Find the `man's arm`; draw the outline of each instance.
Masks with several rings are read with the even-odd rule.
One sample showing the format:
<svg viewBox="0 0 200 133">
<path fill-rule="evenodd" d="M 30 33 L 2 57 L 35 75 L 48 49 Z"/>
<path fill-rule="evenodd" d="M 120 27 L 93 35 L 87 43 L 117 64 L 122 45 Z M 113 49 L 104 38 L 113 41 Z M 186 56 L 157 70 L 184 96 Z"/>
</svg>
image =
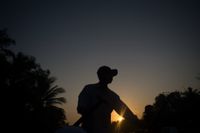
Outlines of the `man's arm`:
<svg viewBox="0 0 200 133">
<path fill-rule="evenodd" d="M 119 99 L 117 103 L 116 103 L 114 108 L 117 113 L 121 116 L 125 118 L 127 120 L 133 123 L 136 123 L 138 120 L 137 116 L 133 113 L 123 101 Z"/>
<path fill-rule="evenodd" d="M 90 101 L 88 94 L 86 90 L 86 88 L 85 86 L 79 95 L 78 100 L 77 112 L 82 115 L 87 114 L 87 111 L 88 113 L 90 109 L 89 102 L 90 102 L 89 99 Z"/>
</svg>

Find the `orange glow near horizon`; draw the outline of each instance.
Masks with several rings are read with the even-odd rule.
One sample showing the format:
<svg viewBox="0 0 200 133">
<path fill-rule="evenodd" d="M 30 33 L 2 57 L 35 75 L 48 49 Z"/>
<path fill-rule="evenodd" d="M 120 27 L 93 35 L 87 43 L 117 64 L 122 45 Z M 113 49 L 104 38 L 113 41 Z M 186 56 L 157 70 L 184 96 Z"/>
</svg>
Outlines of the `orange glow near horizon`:
<svg viewBox="0 0 200 133">
<path fill-rule="evenodd" d="M 111 121 L 114 122 L 112 121 L 117 121 L 121 122 L 124 118 L 116 113 L 114 110 L 111 115 Z"/>
</svg>

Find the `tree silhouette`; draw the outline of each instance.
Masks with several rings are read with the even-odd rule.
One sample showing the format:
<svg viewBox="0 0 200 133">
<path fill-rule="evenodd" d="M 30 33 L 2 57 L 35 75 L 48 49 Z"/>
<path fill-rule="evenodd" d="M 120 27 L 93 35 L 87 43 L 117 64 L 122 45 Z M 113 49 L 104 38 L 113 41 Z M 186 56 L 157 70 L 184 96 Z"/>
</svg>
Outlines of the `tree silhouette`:
<svg viewBox="0 0 200 133">
<path fill-rule="evenodd" d="M 148 105 L 145 107 L 145 111 L 143 115 L 142 124 L 141 128 L 143 128 L 149 133 L 154 132 L 152 133 L 160 132 L 164 129 L 166 132 L 167 127 L 172 127 L 175 131 L 177 128 L 180 133 L 193 132 L 199 132 L 200 130 L 199 125 L 198 127 L 198 122 L 200 119 L 200 111 L 199 107 L 200 103 L 200 94 L 198 89 L 194 89 L 190 87 L 188 89 L 183 92 L 173 91 L 175 92 L 160 94 L 155 98 L 155 103 L 152 105 Z"/>
<path fill-rule="evenodd" d="M 54 84 L 55 78 L 50 76 L 50 70 L 43 70 L 38 63 L 35 62 L 35 58 L 31 56 L 25 55 L 22 53 L 15 53 L 7 48 L 16 42 L 7 36 L 6 30 L 1 30 L 0 33 L 0 80 L 1 96 L 3 99 L 2 110 L 7 113 L 3 114 L 5 118 L 4 121 L 5 125 L 15 126 L 15 131 L 41 132 L 48 133 L 53 132 L 57 128 L 65 124 L 65 120 L 64 109 L 57 107 L 57 104 L 61 104 L 65 102 L 65 98 L 57 96 L 65 91 L 63 89 Z M 12 130 L 11 128 L 6 130 Z"/>
</svg>

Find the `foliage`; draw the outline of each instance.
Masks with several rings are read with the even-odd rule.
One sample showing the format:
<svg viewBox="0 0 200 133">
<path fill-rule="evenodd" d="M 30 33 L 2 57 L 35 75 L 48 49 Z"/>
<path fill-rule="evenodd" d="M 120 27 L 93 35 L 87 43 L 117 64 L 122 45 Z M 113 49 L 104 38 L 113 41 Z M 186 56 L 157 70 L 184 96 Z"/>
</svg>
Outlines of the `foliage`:
<svg viewBox="0 0 200 133">
<path fill-rule="evenodd" d="M 148 105 L 145 107 L 145 111 L 143 115 L 142 124 L 143 122 L 143 128 L 145 128 L 149 133 L 151 132 L 155 132 L 153 133 L 159 132 L 165 127 L 176 127 L 180 133 L 184 132 L 182 133 L 189 132 L 199 132 L 200 130 L 199 125 L 198 127 L 198 122 L 200 119 L 200 111 L 199 107 L 200 103 L 200 91 L 197 89 L 189 88 L 183 92 L 174 91 L 174 92 L 163 94 L 158 95 L 155 99 L 155 103 L 152 105 Z"/>
<path fill-rule="evenodd" d="M 33 132 L 41 132 L 48 133 L 52 132 L 57 128 L 65 124 L 65 119 L 64 110 L 56 106 L 57 104 L 61 104 L 65 102 L 65 98 L 61 97 L 57 97 L 59 94 L 64 92 L 64 89 L 54 85 L 55 78 L 50 76 L 50 70 L 43 70 L 39 64 L 35 62 L 35 58 L 31 56 L 24 55 L 23 53 L 15 53 L 7 48 L 16 42 L 7 36 L 6 30 L 1 30 L 0 33 L 0 80 L 1 96 L 3 99 L 2 110 L 7 113 L 1 115 L 6 116 L 3 123 L 16 127 L 15 131 L 19 130 L 20 132 L 24 131 Z M 11 128 L 6 130 L 12 130 Z"/>
</svg>

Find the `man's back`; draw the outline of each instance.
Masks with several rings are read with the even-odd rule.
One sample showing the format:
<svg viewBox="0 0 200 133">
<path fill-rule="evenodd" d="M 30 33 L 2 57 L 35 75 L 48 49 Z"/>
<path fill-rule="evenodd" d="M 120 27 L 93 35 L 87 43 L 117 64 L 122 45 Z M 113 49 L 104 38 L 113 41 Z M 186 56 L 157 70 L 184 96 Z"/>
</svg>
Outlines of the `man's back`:
<svg viewBox="0 0 200 133">
<path fill-rule="evenodd" d="M 79 96 L 78 107 L 78 112 L 84 116 L 85 115 L 86 116 L 87 115 L 86 119 L 84 119 L 83 124 L 82 126 L 90 133 L 90 132 L 93 133 L 103 132 L 105 133 L 110 132 L 111 128 L 111 113 L 115 105 L 112 104 L 117 104 L 120 99 L 119 96 L 109 89 L 107 88 L 103 88 L 98 84 L 93 84 L 85 86 Z M 91 110 L 94 110 L 92 113 Z M 99 104 L 98 105 L 98 106 L 95 105 Z"/>
</svg>

